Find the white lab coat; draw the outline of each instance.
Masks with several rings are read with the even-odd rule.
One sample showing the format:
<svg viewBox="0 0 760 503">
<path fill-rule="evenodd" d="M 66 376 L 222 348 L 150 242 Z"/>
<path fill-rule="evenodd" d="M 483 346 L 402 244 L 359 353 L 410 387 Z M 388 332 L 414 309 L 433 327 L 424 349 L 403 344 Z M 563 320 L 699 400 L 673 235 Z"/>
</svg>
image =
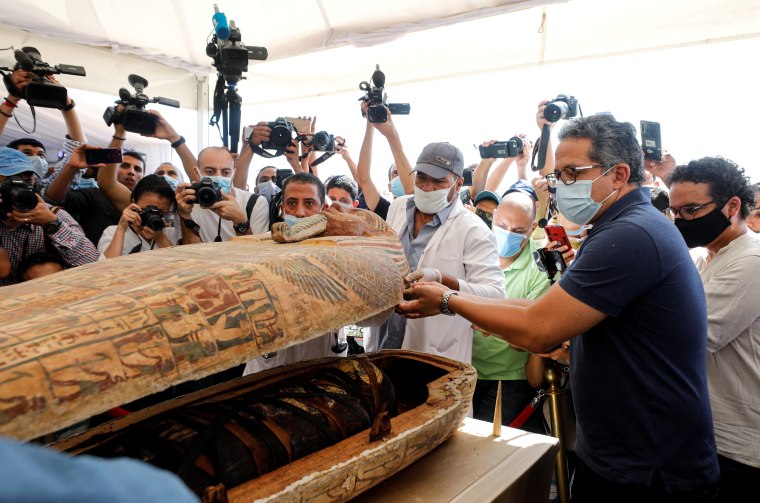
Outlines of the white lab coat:
<svg viewBox="0 0 760 503">
<path fill-rule="evenodd" d="M 504 298 L 504 276 L 500 267 L 494 234 L 475 214 L 465 209 L 458 197 L 447 219 L 437 230 L 420 256 L 418 268 L 431 267 L 458 278 L 461 292 L 485 297 Z M 472 343 L 471 322 L 460 316 L 439 315 L 416 320 L 407 320 L 404 341 L 401 348 L 443 356 L 467 363 L 471 363 Z M 407 202 L 412 196 L 404 196 L 394 200 L 389 209 L 387 219 L 388 223 L 400 237 L 407 226 L 406 208 Z M 367 350 L 376 350 L 378 327 L 374 327 Z"/>
</svg>

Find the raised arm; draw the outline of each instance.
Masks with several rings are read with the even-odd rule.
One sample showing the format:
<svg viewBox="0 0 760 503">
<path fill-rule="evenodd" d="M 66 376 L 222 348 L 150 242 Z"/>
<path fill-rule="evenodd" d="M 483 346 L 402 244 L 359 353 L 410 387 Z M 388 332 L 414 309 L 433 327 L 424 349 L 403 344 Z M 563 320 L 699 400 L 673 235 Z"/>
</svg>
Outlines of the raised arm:
<svg viewBox="0 0 760 503">
<path fill-rule="evenodd" d="M 405 155 L 399 134 L 393 122 L 390 110 L 387 110 L 387 121 L 383 123 L 373 123 L 372 125 L 386 138 L 391 149 L 398 174 L 406 194 L 414 194 L 414 181 L 411 176 L 412 166 Z"/>
<path fill-rule="evenodd" d="M 380 201 L 381 196 L 371 177 L 371 162 L 373 142 L 374 127 L 367 121 L 366 123 L 365 134 L 360 151 L 356 174 L 356 180 L 364 196 L 365 202 L 370 211 L 374 211 Z"/>
<path fill-rule="evenodd" d="M 44 193 L 46 201 L 52 204 L 59 204 L 63 202 L 65 198 L 70 185 L 76 174 L 80 170 L 88 169 L 84 156 L 84 151 L 88 146 L 83 144 L 73 150 L 68 160 L 56 178 L 50 184 Z"/>
</svg>

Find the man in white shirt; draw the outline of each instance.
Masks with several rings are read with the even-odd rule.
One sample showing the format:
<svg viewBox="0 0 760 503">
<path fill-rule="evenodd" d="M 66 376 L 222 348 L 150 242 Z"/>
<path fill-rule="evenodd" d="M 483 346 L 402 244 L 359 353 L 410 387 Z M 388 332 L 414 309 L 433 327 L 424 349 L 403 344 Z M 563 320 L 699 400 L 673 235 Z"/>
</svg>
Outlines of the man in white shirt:
<svg viewBox="0 0 760 503">
<path fill-rule="evenodd" d="M 704 247 L 706 254 L 695 261 L 704 286 L 707 304 L 708 330 L 707 375 L 720 468 L 720 501 L 743 501 L 760 479 L 760 343 L 760 304 L 756 298 L 760 289 L 760 237 L 747 229 L 746 220 L 755 202 L 752 186 L 741 168 L 725 158 L 702 158 L 676 168 L 670 178 L 670 213 L 689 247 Z"/>
<path fill-rule="evenodd" d="M 234 170 L 234 159 L 225 147 L 207 147 L 199 153 L 197 161 L 197 170 L 202 182 L 208 177 L 221 199 L 206 208 L 196 201 L 196 190 L 189 184 L 180 184 L 177 199 L 178 206 L 183 225 L 197 234 L 202 242 L 224 242 L 235 236 L 262 233 L 267 232 L 269 223 L 269 208 L 267 200 L 252 193 L 232 186 L 232 178 Z"/>
<path fill-rule="evenodd" d="M 504 298 L 503 275 L 501 270 L 494 235 L 475 214 L 465 209 L 458 195 L 463 182 L 463 155 L 457 147 L 445 142 L 428 144 L 422 151 L 412 172 L 414 176 L 414 195 L 395 198 L 388 211 L 387 221 L 399 236 L 412 274 L 407 279 L 442 283 L 451 289 L 482 296 L 497 298 Z M 395 312 L 386 323 L 372 332 L 368 349 L 399 348 L 419 351 L 443 356 L 470 363 L 472 350 L 472 331 L 470 322 L 459 316 L 409 320 Z"/>
</svg>

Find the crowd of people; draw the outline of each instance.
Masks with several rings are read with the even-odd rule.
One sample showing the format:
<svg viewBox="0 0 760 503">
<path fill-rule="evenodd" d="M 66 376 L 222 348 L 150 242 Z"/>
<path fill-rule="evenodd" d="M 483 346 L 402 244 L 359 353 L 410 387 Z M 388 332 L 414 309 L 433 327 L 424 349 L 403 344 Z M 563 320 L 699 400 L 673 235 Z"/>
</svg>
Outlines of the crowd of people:
<svg viewBox="0 0 760 503">
<path fill-rule="evenodd" d="M 503 389 L 502 424 L 513 425 L 543 385 L 544 369 L 555 360 L 567 364 L 577 420 L 572 501 L 743 501 L 760 472 L 760 303 L 751 300 L 760 282 L 760 191 L 736 164 L 722 157 L 706 157 L 679 165 L 667 151 L 660 161 L 644 161 L 634 126 L 607 114 L 571 119 L 560 129 L 556 149 L 549 145 L 545 167 L 532 178 L 528 172 L 532 149 L 525 133 L 523 150 L 515 157 L 484 159 L 466 168 L 462 152 L 450 142 L 430 143 L 410 163 L 390 112 L 387 122 L 368 123 L 356 162 L 340 137 L 335 148 L 353 176 L 321 176 L 311 140 L 314 123 L 283 151 L 293 171 L 287 176 L 270 164 L 258 168 L 251 191 L 247 183 L 257 148 L 271 139 L 268 122 L 255 123 L 238 156 L 221 147 L 207 147 L 194 155 L 178 132 L 155 110 L 158 125 L 151 136 L 167 141 L 183 163 L 181 168 L 168 163 L 149 163 L 142 154 L 124 149 L 121 164 L 87 165 L 85 151 L 102 146 L 88 145 L 71 97 L 61 111 L 67 127 L 61 160 L 48 167 L 45 145 L 33 138 L 18 138 L 0 150 L 0 286 L 10 285 L 91 262 L 168 247 L 227 241 L 235 236 L 266 233 L 277 220 L 292 225 L 335 204 L 376 212 L 396 231 L 412 273 L 404 278 L 409 298 L 364 340 L 366 350 L 401 348 L 435 354 L 473 364 L 479 373 L 472 410 L 476 419 L 493 421 L 498 387 Z M 304 360 L 350 353 L 343 330 L 248 362 L 245 373 Z M 386 187 L 378 188 L 371 177 L 375 130 L 385 139 L 394 157 Z M 10 93 L 0 107 L 0 133 L 22 98 Z M 547 433 L 539 412 L 518 424 L 531 432 Z M 568 241 L 548 240 L 544 231 L 546 223 L 562 225 Z M 129 133 L 116 123 L 109 148 L 121 148 Z M 500 194 L 501 181 L 514 163 L 518 181 Z M 17 91 L 32 77 L 19 69 L 11 77 Z M 537 127 L 556 125 L 543 117 L 544 100 L 537 106 Z M 545 255 L 562 262 L 558 272 L 546 269 Z M 37 204 L 21 204 L 23 189 L 33 192 Z M 211 203 L 201 198 L 204 188 L 213 192 Z M 472 185 L 464 186 L 465 171 L 472 173 Z"/>
</svg>

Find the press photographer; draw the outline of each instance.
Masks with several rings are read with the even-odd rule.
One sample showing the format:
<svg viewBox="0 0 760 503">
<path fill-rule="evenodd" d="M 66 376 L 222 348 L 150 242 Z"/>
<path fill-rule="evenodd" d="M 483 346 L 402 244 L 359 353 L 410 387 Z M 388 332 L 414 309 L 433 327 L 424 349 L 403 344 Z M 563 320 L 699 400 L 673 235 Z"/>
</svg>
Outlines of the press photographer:
<svg viewBox="0 0 760 503">
<path fill-rule="evenodd" d="M 0 247 L 7 254 L 10 265 L 8 275 L 0 279 L 0 286 L 15 284 L 21 280 L 17 275 L 19 265 L 25 257 L 33 253 L 44 251 L 49 247 L 54 248 L 68 265 L 72 267 L 95 261 L 98 255 L 91 242 L 87 239 L 78 223 L 64 210 L 46 204 L 37 192 L 38 178 L 28 157 L 16 150 L 2 146 L 0 153 Z"/>
</svg>

